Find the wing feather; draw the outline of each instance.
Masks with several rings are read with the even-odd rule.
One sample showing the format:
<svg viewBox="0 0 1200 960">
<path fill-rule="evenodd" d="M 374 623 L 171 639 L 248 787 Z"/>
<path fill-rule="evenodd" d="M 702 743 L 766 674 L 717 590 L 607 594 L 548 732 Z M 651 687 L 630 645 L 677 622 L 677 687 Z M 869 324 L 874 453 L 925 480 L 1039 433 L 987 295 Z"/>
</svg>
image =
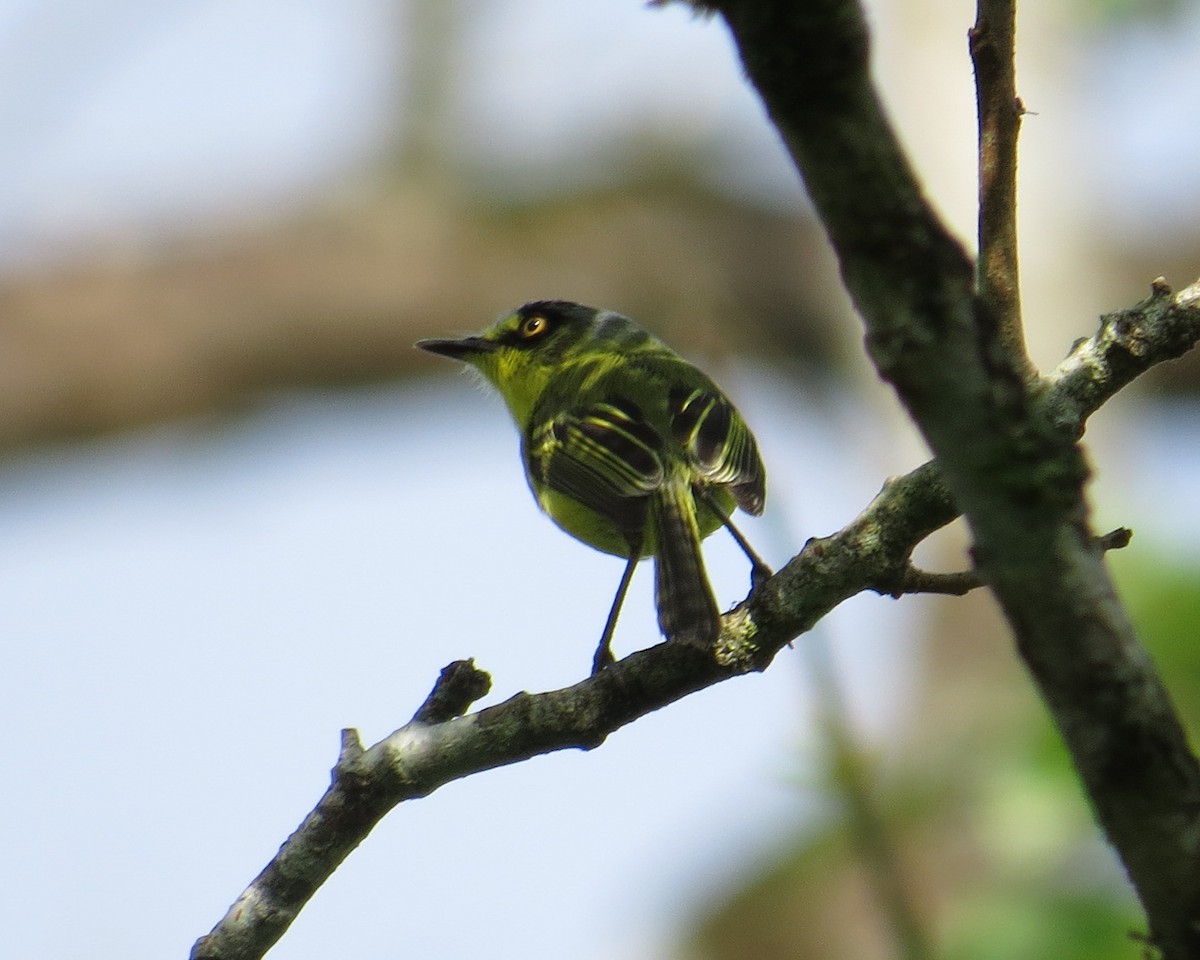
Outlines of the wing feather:
<svg viewBox="0 0 1200 960">
<path fill-rule="evenodd" d="M 738 505 L 753 516 L 761 514 L 765 499 L 765 471 L 753 436 L 746 424 L 727 399 L 717 391 L 703 388 L 679 388 L 671 392 L 669 400 L 672 410 L 671 428 L 676 440 L 682 445 L 697 472 L 709 484 L 728 487 Z"/>
<path fill-rule="evenodd" d="M 664 471 L 661 455 L 662 439 L 642 417 L 636 405 L 626 401 L 598 403 L 582 410 L 564 412 L 533 431 L 527 446 L 527 468 L 545 487 L 567 496 L 617 528 L 631 545 L 639 548 L 643 538 L 649 496 L 663 483 Z"/>
</svg>

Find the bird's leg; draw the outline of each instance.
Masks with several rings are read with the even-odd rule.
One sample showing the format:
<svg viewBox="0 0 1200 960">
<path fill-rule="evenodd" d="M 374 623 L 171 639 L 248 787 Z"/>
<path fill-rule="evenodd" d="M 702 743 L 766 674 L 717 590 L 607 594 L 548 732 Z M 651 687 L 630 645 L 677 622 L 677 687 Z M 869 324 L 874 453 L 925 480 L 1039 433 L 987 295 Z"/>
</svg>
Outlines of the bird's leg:
<svg viewBox="0 0 1200 960">
<path fill-rule="evenodd" d="M 611 641 L 620 610 L 631 581 L 634 570 L 640 558 L 640 550 L 633 550 L 628 560 L 607 618 L 601 639 L 594 656 L 592 674 L 594 675 L 615 661 L 611 649 Z"/>
<path fill-rule="evenodd" d="M 773 576 L 773 571 L 753 549 L 728 516 L 721 515 L 722 522 L 750 561 L 751 565 L 751 577 L 752 589 L 757 589 Z"/>
<path fill-rule="evenodd" d="M 715 500 L 707 489 L 701 488 L 699 492 L 706 505 L 714 512 L 750 561 L 752 590 L 757 589 L 773 575 L 771 568 L 766 564 L 736 527 L 730 518 Z"/>
</svg>

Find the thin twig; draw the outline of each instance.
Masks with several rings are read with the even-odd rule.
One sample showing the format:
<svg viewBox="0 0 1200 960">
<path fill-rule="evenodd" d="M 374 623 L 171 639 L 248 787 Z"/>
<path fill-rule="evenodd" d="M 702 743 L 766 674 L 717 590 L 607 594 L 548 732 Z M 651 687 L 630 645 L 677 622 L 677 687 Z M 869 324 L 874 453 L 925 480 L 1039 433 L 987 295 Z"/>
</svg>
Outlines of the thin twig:
<svg viewBox="0 0 1200 960">
<path fill-rule="evenodd" d="M 931 572 L 910 565 L 904 572 L 897 586 L 886 591 L 890 595 L 897 598 L 905 594 L 922 593 L 961 596 L 984 585 L 976 570 L 970 570 L 951 572 Z"/>
<path fill-rule="evenodd" d="M 978 228 L 979 255 L 976 265 L 976 288 L 982 304 L 989 310 L 998 328 L 998 339 L 1011 361 L 1028 380 L 1037 374 L 1026 352 L 1021 314 L 1016 213 L 1017 142 L 1023 106 L 1016 94 L 1014 64 L 1015 22 L 1015 0 L 978 0 L 976 25 L 969 32 L 970 51 L 975 68 L 978 124 L 979 203 Z"/>
<path fill-rule="evenodd" d="M 444 722 L 466 713 L 470 706 L 489 692 L 491 684 L 490 676 L 476 667 L 472 658 L 453 662 L 443 669 L 433 689 L 413 718 L 413 722 L 430 724 Z"/>
<path fill-rule="evenodd" d="M 905 594 L 922 593 L 960 596 L 986 585 L 975 569 L 955 572 L 930 572 L 908 564 L 893 582 L 875 585 L 876 591 L 897 598 Z M 1130 529 L 1122 527 L 1095 538 L 1096 545 L 1105 552 L 1126 547 L 1134 536 Z"/>
</svg>

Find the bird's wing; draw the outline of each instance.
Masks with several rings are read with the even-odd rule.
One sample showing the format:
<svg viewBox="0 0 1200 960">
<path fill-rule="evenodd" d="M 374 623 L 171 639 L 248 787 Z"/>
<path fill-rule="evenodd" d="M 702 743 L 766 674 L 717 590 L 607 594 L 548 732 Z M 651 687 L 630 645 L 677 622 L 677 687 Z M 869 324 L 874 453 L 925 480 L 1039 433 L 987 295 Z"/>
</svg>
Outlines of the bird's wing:
<svg viewBox="0 0 1200 960">
<path fill-rule="evenodd" d="M 613 400 L 561 413 L 532 430 L 526 444 L 526 464 L 536 489 L 539 483 L 574 500 L 616 526 L 632 544 L 640 544 L 644 530 L 648 496 L 661 486 L 665 472 L 660 454 L 664 441 L 630 401 Z"/>
<path fill-rule="evenodd" d="M 686 387 L 676 387 L 670 392 L 671 428 L 676 440 L 683 446 L 697 471 L 706 482 L 727 487 L 740 507 L 751 515 L 762 514 L 765 498 L 765 473 L 754 437 L 742 418 L 722 394 L 713 389 Z"/>
</svg>

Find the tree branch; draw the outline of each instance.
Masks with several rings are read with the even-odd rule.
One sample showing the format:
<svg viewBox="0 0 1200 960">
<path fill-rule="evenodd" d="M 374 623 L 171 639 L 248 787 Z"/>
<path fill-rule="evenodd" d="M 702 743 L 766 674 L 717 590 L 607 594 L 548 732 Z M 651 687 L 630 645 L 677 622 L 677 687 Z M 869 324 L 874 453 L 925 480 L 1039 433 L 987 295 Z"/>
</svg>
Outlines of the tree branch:
<svg viewBox="0 0 1200 960">
<path fill-rule="evenodd" d="M 967 570 L 955 572 L 930 572 L 910 564 L 902 571 L 893 587 L 879 590 L 897 598 L 905 594 L 926 593 L 960 596 L 985 585 L 977 570 Z M 1126 528 L 1119 528 L 1095 539 L 1097 546 L 1104 551 L 1124 548 L 1132 540 L 1132 531 Z"/>
<path fill-rule="evenodd" d="M 993 303 L 974 295 L 972 263 L 926 203 L 881 109 L 868 72 L 867 35 L 860 8 L 851 0 L 811 0 L 804 4 L 763 0 L 719 0 L 708 5 L 721 12 L 732 30 L 746 69 L 798 166 L 839 260 L 843 278 L 867 329 L 868 348 L 879 372 L 892 385 L 935 453 L 947 487 L 963 509 L 973 536 L 976 567 L 995 594 L 1012 628 L 1019 651 L 1057 724 L 1107 836 L 1118 851 L 1148 916 L 1152 942 L 1171 960 L 1200 955 L 1200 772 L 1169 698 L 1119 603 L 1088 525 L 1083 485 L 1088 474 L 1081 451 L 1049 414 L 1040 383 L 1030 382 Z"/>
<path fill-rule="evenodd" d="M 890 479 L 863 513 L 841 532 L 808 542 L 801 553 L 743 603 L 725 615 L 716 658 L 684 645 L 666 643 L 635 653 L 572 687 L 535 695 L 521 693 L 503 703 L 463 716 L 470 703 L 487 692 L 488 677 L 468 660 L 450 665 L 411 722 L 365 751 L 353 731 L 344 731 L 340 756 L 326 794 L 214 929 L 193 946 L 192 960 L 248 960 L 264 956 L 319 887 L 390 809 L 402 801 L 425 796 L 447 782 L 554 750 L 597 747 L 612 732 L 635 719 L 698 690 L 746 672 L 765 669 L 780 650 L 845 599 L 867 589 L 890 594 L 909 569 L 912 550 L 929 535 L 959 515 L 938 466 L 931 461 L 904 476 Z M 1046 408 L 1062 412 L 1062 427 L 1074 437 L 1085 418 L 1138 372 L 1181 353 L 1200 340 L 1200 282 L 1175 298 L 1161 285 L 1145 303 L 1106 317 L 1095 337 L 1077 344 L 1070 357 L 1045 383 Z"/>
<path fill-rule="evenodd" d="M 971 55 L 975 66 L 979 139 L 979 196 L 978 229 L 979 255 L 976 266 L 976 290 L 996 318 L 998 337 L 1007 353 L 1017 361 L 1028 379 L 1037 374 L 1026 353 L 1021 316 L 1016 215 L 1017 142 L 1023 107 L 1016 94 L 1014 68 L 1015 0 L 979 0 L 976 23 L 969 34 Z"/>
</svg>

